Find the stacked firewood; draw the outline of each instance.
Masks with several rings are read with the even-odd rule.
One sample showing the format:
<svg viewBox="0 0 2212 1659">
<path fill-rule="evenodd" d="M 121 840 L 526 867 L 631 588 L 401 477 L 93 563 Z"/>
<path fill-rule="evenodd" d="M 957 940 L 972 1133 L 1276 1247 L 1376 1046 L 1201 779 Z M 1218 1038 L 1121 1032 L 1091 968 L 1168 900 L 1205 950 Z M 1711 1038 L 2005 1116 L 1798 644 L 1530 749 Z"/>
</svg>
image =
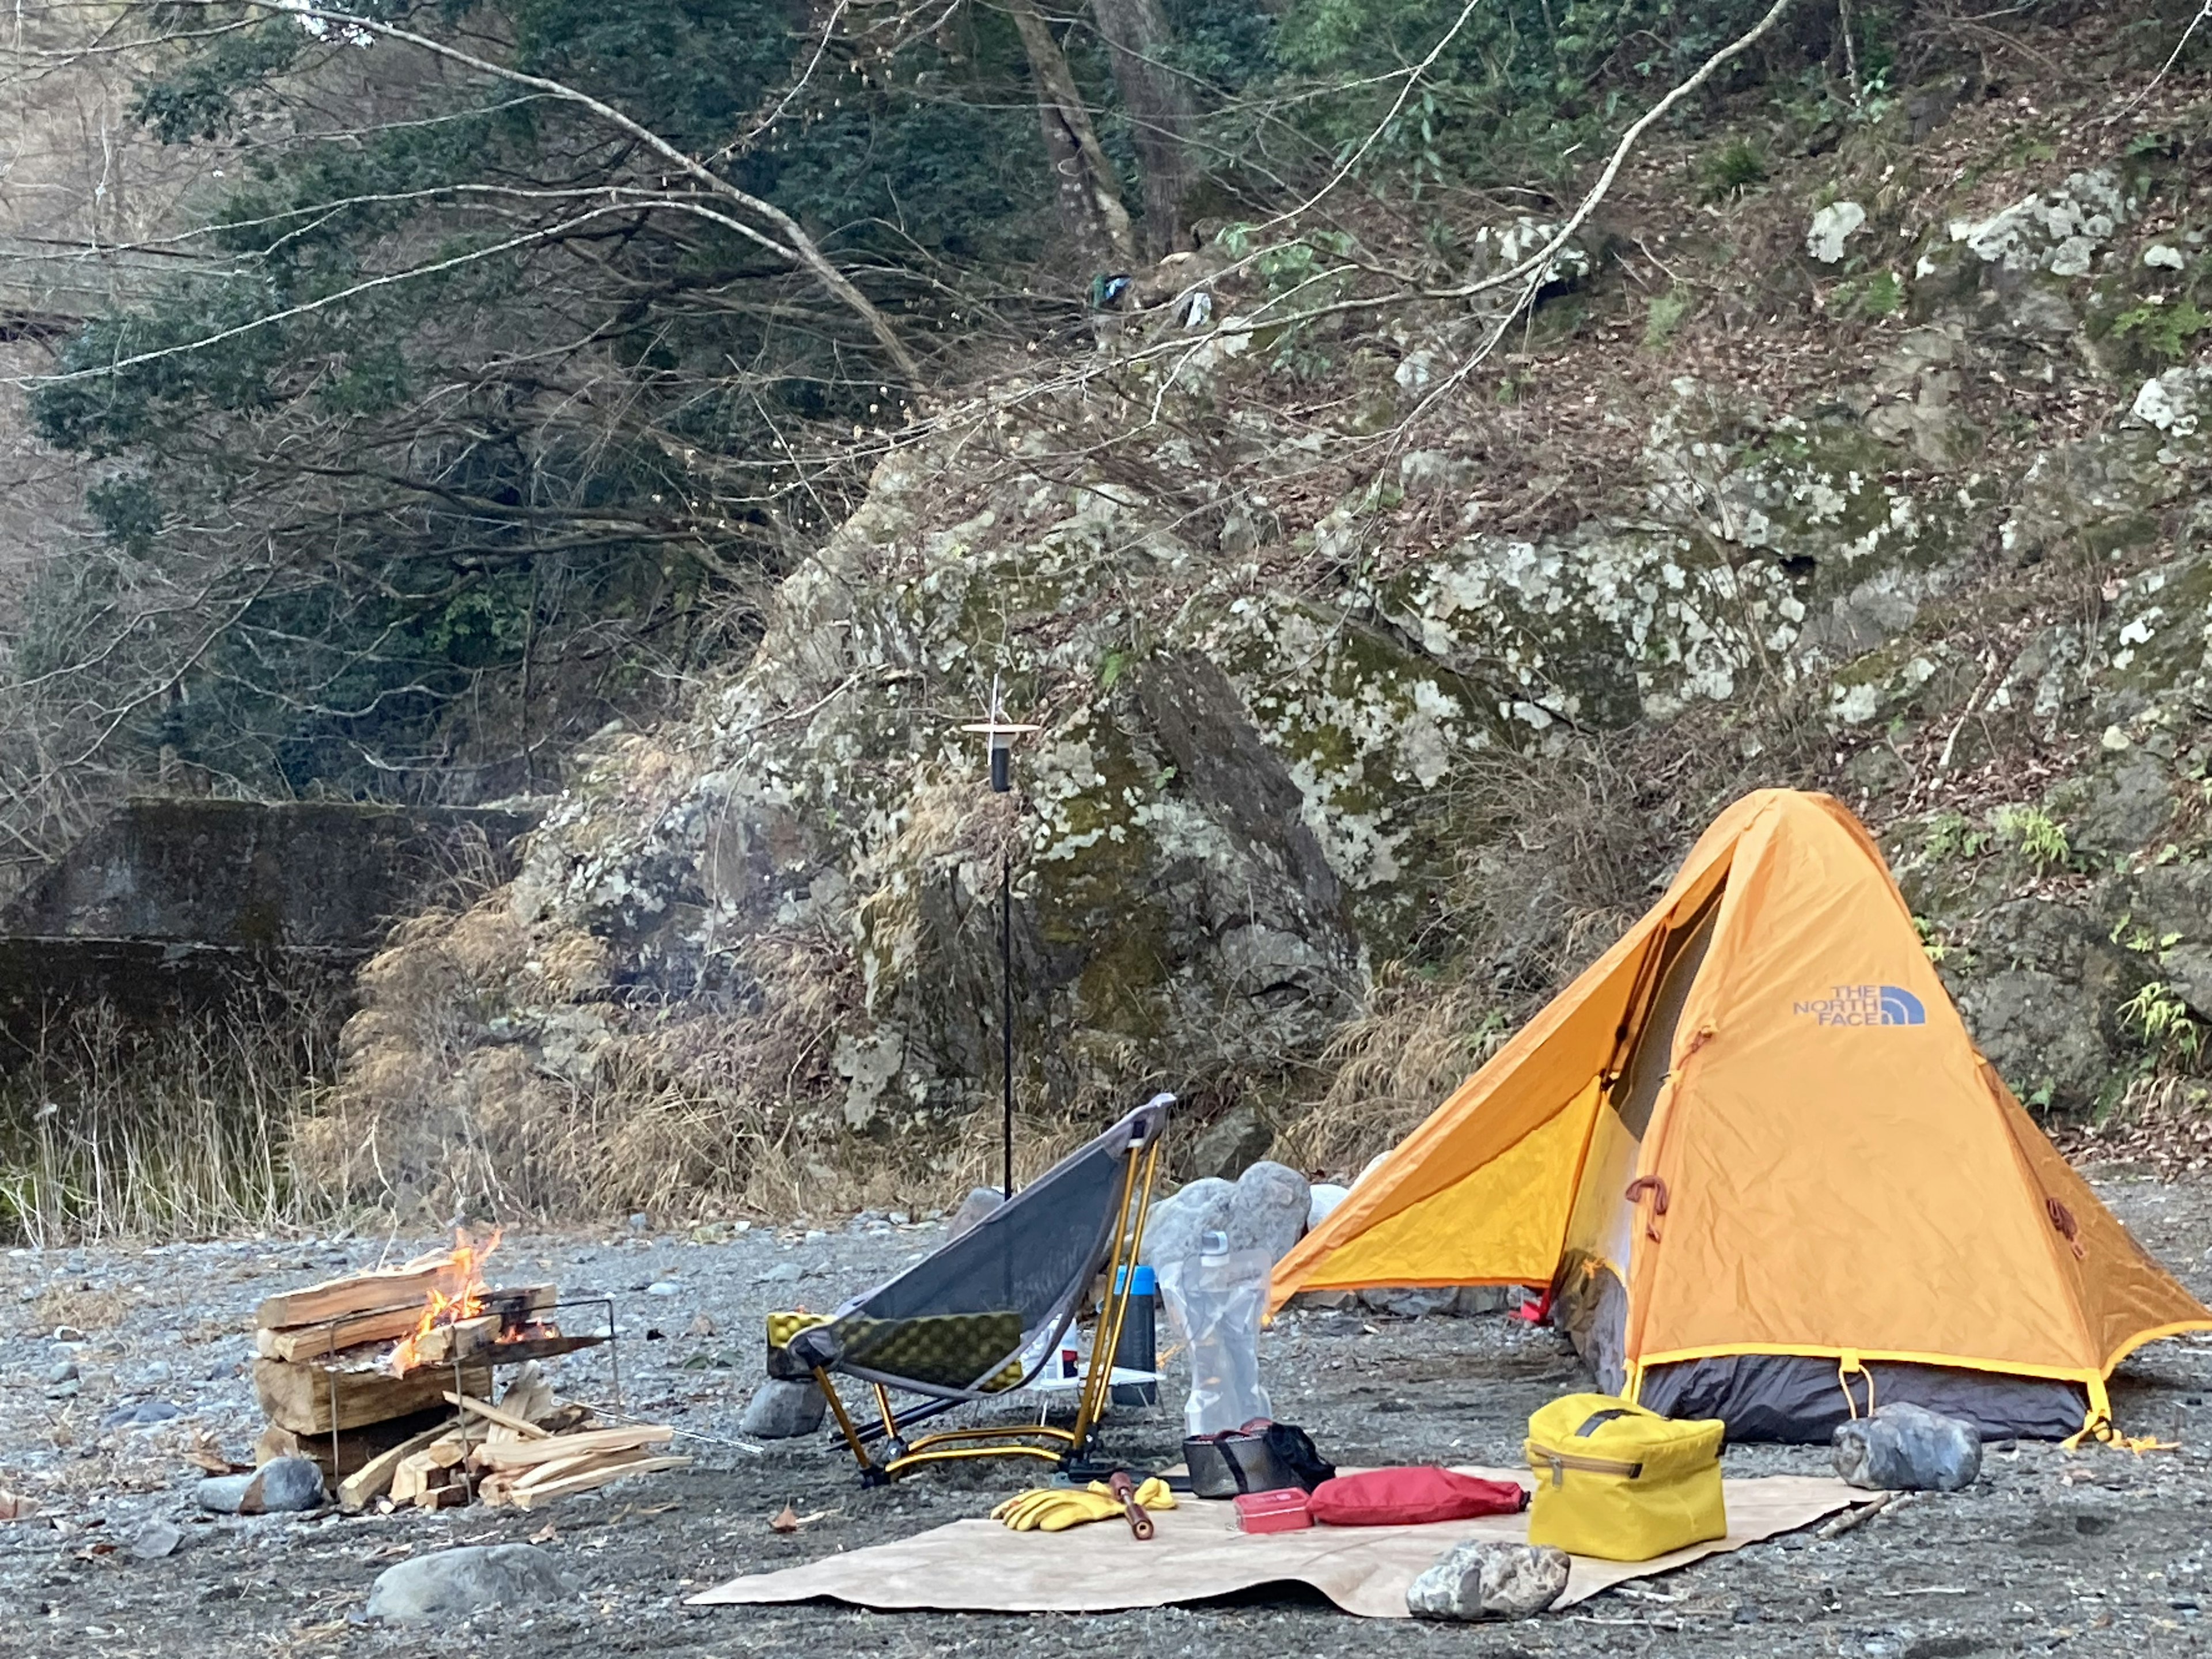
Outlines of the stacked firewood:
<svg viewBox="0 0 2212 1659">
<path fill-rule="evenodd" d="M 462 1238 L 454 1249 L 393 1268 L 350 1275 L 265 1299 L 256 1312 L 254 1387 L 270 1425 L 256 1448 L 258 1461 L 296 1455 L 316 1460 L 347 1509 L 453 1506 L 472 1501 L 528 1508 L 627 1476 L 683 1466 L 689 1459 L 664 1455 L 673 1431 L 664 1425 L 597 1424 L 584 1406 L 558 1403 L 536 1360 L 605 1341 L 608 1336 L 563 1336 L 549 1316 L 559 1297 L 554 1285 L 491 1288 L 481 1279 L 482 1249 Z M 495 1367 L 521 1366 L 496 1406 L 490 1404 Z"/>
<path fill-rule="evenodd" d="M 459 1415 L 386 1450 L 339 1484 L 340 1506 L 353 1512 L 369 1507 L 440 1509 L 477 1503 L 526 1510 L 623 1478 L 687 1466 L 690 1458 L 657 1452 L 674 1437 L 671 1427 L 647 1424 L 595 1425 L 586 1407 L 556 1402 L 550 1386 L 534 1364 L 526 1367 L 496 1407 L 465 1395 L 448 1395 Z"/>
</svg>

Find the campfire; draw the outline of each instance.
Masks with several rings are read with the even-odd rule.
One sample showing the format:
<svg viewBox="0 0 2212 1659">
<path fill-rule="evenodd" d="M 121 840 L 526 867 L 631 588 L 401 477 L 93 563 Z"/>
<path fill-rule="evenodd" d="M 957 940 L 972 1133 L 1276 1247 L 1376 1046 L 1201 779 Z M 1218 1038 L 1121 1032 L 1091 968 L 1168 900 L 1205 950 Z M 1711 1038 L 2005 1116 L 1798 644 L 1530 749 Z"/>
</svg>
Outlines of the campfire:
<svg viewBox="0 0 2212 1659">
<path fill-rule="evenodd" d="M 414 1327 L 393 1346 L 386 1365 L 393 1377 L 404 1377 L 423 1366 L 452 1364 L 508 1345 L 529 1344 L 528 1353 L 490 1354 L 492 1361 L 542 1356 L 562 1334 L 556 1324 L 539 1312 L 555 1300 L 555 1287 L 545 1285 L 495 1291 L 483 1278 L 483 1264 L 498 1247 L 501 1233 L 496 1229 L 480 1245 L 459 1229 L 453 1249 L 442 1258 L 430 1257 L 410 1266 L 429 1266 L 435 1270 Z"/>
<path fill-rule="evenodd" d="M 393 1376 L 403 1376 L 420 1364 L 434 1363 L 429 1349 L 435 1333 L 481 1317 L 486 1286 L 482 1275 L 482 1262 L 496 1250 L 501 1234 L 496 1228 L 479 1249 L 470 1239 L 465 1229 L 456 1229 L 456 1243 L 439 1280 L 430 1286 L 416 1329 L 400 1340 L 392 1352 L 389 1365 Z M 440 1346 L 451 1349 L 450 1337 Z"/>
<path fill-rule="evenodd" d="M 554 1285 L 493 1287 L 483 1275 L 501 1235 L 475 1240 L 464 1229 L 451 1249 L 391 1268 L 347 1276 L 268 1298 L 258 1309 L 253 1382 L 270 1426 L 255 1449 L 259 1460 L 289 1455 L 313 1457 L 338 1489 L 342 1506 L 356 1510 L 372 1502 L 438 1508 L 472 1501 L 528 1507 L 625 1475 L 681 1466 L 689 1460 L 657 1455 L 672 1431 L 653 1425 L 594 1425 L 586 1407 L 559 1404 L 536 1361 L 611 1342 L 612 1304 L 599 1297 L 607 1329 L 595 1334 L 565 1334 L 551 1316 L 562 1300 Z M 495 1375 L 508 1365 L 523 1368 L 493 1406 Z"/>
</svg>

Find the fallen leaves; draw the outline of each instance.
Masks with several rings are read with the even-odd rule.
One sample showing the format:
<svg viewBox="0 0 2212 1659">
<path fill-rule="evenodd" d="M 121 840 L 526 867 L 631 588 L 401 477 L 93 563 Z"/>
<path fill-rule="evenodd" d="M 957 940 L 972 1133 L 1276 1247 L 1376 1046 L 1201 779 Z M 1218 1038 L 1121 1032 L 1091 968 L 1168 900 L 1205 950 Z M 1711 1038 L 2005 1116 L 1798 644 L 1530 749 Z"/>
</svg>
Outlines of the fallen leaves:
<svg viewBox="0 0 2212 1659">
<path fill-rule="evenodd" d="M 834 1510 L 822 1510 L 802 1516 L 797 1513 L 792 1505 L 787 1503 L 780 1512 L 770 1519 L 768 1524 L 770 1529 L 780 1534 L 793 1534 L 806 1526 L 823 1520 L 837 1512 Z"/>
<path fill-rule="evenodd" d="M 185 1460 L 196 1467 L 212 1474 L 220 1475 L 248 1472 L 254 1466 L 235 1461 L 222 1451 L 211 1436 L 203 1430 L 195 1430 L 183 1454 Z"/>
</svg>

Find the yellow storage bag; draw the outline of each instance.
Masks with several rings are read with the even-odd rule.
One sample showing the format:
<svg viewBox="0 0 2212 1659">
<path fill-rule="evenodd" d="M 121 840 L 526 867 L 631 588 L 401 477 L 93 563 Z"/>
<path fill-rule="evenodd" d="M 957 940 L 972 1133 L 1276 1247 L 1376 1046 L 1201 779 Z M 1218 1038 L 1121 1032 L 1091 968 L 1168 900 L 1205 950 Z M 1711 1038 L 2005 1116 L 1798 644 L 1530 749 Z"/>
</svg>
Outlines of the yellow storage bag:
<svg viewBox="0 0 2212 1659">
<path fill-rule="evenodd" d="M 1723 1420 L 1674 1421 L 1613 1396 L 1584 1393 L 1556 1400 L 1537 1411 L 1529 1420 L 1526 1454 L 1536 1482 L 1529 1509 L 1528 1541 L 1586 1556 L 1620 1561 L 1644 1561 L 1697 1542 L 1721 1538 L 1727 1531 L 1719 1456 L 1726 1429 Z"/>
</svg>

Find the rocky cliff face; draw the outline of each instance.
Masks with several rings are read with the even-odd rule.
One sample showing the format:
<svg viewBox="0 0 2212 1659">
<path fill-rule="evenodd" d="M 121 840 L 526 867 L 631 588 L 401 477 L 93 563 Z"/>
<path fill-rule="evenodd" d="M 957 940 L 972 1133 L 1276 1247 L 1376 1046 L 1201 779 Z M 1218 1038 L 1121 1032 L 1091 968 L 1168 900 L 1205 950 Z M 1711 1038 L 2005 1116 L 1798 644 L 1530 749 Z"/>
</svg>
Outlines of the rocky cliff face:
<svg viewBox="0 0 2212 1659">
<path fill-rule="evenodd" d="M 374 969 L 352 1036 L 351 1110 L 381 1114 L 427 1170 L 458 1126 L 521 1089 L 574 1105 L 650 1079 L 663 1097 L 746 1103 L 748 1133 L 928 1143 L 995 1091 L 997 884 L 1012 870 L 1019 1081 L 1026 1104 L 1092 1115 L 1155 1085 L 1279 1122 L 1328 1090 L 1330 1051 L 1393 963 L 1519 1014 L 1604 942 L 1728 793 L 1767 781 L 1833 789 L 1881 834 L 1979 1041 L 2022 1096 L 2059 1112 L 2110 1106 L 2137 1076 L 2186 1068 L 2212 996 L 2205 696 L 2212 578 L 2197 505 L 2212 444 L 2212 372 L 2193 362 L 2208 258 L 2178 148 L 1996 103 L 1970 106 L 1916 149 L 1867 145 L 1803 160 L 1728 212 L 1684 207 L 1675 155 L 1649 161 L 1535 318 L 1526 349 L 1451 383 L 1486 325 L 1461 308 L 1410 301 L 1339 327 L 1193 329 L 1166 312 L 1110 334 L 1095 358 L 1008 381 L 882 461 L 867 504 L 783 585 L 758 653 L 669 730 L 605 735 L 512 884 L 472 917 L 424 927 Z M 1010 719 L 1035 722 L 1008 798 L 989 795 L 969 721 L 998 686 Z M 693 1179 L 729 1186 L 745 1153 L 691 1145 Z M 1603 824 L 1573 806 L 1606 768 L 1625 792 Z M 1217 314 L 1248 315 L 1258 295 L 1222 276 Z"/>
</svg>

